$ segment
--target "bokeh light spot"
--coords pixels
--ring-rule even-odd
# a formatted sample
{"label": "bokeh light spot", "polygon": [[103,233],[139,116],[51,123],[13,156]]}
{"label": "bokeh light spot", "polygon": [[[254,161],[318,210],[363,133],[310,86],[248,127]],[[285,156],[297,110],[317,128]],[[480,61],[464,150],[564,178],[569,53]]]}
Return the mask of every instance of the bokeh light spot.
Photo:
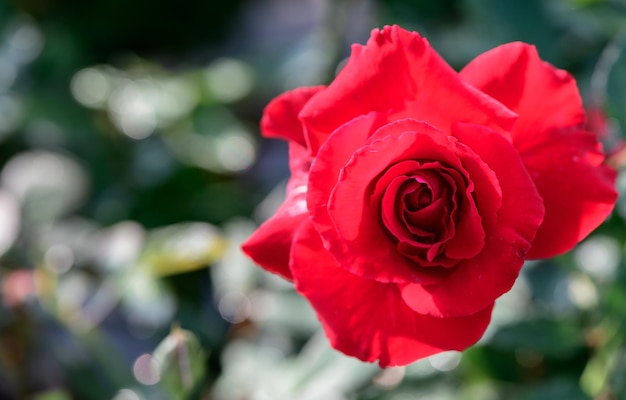
{"label": "bokeh light spot", "polygon": [[244,97],[251,91],[253,84],[253,79],[252,70],[244,63],[235,59],[221,58],[212,63],[206,73],[206,84],[212,95],[219,101],[225,103],[233,102],[239,100]]}
{"label": "bokeh light spot", "polygon": [[20,207],[16,199],[11,194],[4,190],[0,190],[0,220],[2,223],[0,226],[0,256],[6,252],[11,247],[18,235],[20,228]]}
{"label": "bokeh light spot", "polygon": [[20,200],[24,207],[24,212],[30,219],[39,221],[54,218],[73,209],[81,204],[87,192],[88,182],[85,171],[77,161],[64,154],[46,151],[30,151],[17,154],[10,159],[4,167],[0,175],[0,180],[3,186]]}
{"label": "bokeh light spot", "polygon": [[102,71],[96,68],[86,68],[77,72],[73,77],[70,86],[71,91],[75,99],[85,106],[90,107],[98,108],[105,105],[112,88],[112,83],[107,75]]}
{"label": "bokeh light spot", "polygon": [[136,82],[128,80],[114,90],[109,99],[108,103],[111,117],[114,124],[121,132],[131,138],[138,140],[146,138],[152,134],[157,125],[155,114],[155,103],[158,94],[151,80],[144,80]]}
{"label": "bokeh light spot", "polygon": [[44,259],[46,267],[57,274],[61,274],[67,272],[72,266],[74,262],[74,254],[71,248],[64,244],[57,244],[50,247],[46,252],[44,256]]}
{"label": "bokeh light spot", "polygon": [[10,307],[20,305],[36,295],[36,287],[35,278],[32,270],[18,270],[12,272],[3,278],[3,280],[0,285],[0,293],[4,304]]}
{"label": "bokeh light spot", "polygon": [[222,136],[217,144],[217,157],[220,163],[226,170],[234,172],[243,170],[251,166],[255,158],[255,148],[249,136],[246,134],[234,132]]}
{"label": "bokeh light spot", "polygon": [[133,367],[133,373],[136,379],[141,383],[145,385],[153,385],[159,382],[160,378],[157,366],[150,354],[143,354],[135,360]]}
{"label": "bokeh light spot", "polygon": [[238,323],[243,321],[249,317],[251,312],[251,304],[248,297],[238,292],[228,292],[220,299],[218,307],[220,314],[225,320],[231,323]]}
{"label": "bokeh light spot", "polygon": [[374,384],[389,389],[393,388],[401,384],[405,376],[406,367],[392,367],[390,368],[386,368],[373,379]]}
{"label": "bokeh light spot", "polygon": [[616,273],[620,258],[620,248],[616,240],[610,237],[597,235],[588,239],[579,246],[575,251],[575,260],[581,269],[600,282],[606,282],[612,280]]}
{"label": "bokeh light spot", "polygon": [[40,53],[43,48],[44,42],[44,36],[32,20],[29,17],[23,16],[20,18],[16,18],[9,28],[9,33],[7,39],[8,44],[12,51],[11,56],[16,62],[25,64],[35,59]]}
{"label": "bokeh light spot", "polygon": [[142,398],[135,391],[128,389],[121,389],[115,396],[112,400],[141,400]]}
{"label": "bokeh light spot", "polygon": [[574,274],[569,277],[567,283],[567,288],[568,296],[575,305],[582,309],[590,309],[594,307],[598,304],[599,298],[598,292],[594,284],[589,277],[578,273],[579,274]]}
{"label": "bokeh light spot", "polygon": [[159,86],[159,94],[158,101],[156,105],[156,113],[161,122],[169,123],[169,122],[183,117],[190,113],[196,105],[198,101],[198,97],[193,87],[186,81],[182,79],[177,79],[173,78],[161,82]]}
{"label": "bokeh light spot", "polygon": [[429,357],[428,359],[433,368],[445,372],[454,370],[459,364],[461,360],[461,352],[455,351],[446,351]]}

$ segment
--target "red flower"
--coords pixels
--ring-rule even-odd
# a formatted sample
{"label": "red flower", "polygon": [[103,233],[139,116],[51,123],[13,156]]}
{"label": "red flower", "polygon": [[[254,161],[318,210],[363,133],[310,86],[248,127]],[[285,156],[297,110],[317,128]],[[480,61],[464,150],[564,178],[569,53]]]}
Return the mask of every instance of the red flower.
{"label": "red flower", "polygon": [[420,35],[395,26],[373,31],[367,46],[355,45],[348,63],[330,86],[302,88],[280,95],[267,106],[262,123],[263,135],[289,140],[291,176],[284,205],[243,245],[243,250],[261,266],[294,282],[297,290],[311,302],[334,348],[365,361],[379,361],[381,366],[403,365],[444,350],[462,350],[475,343],[487,327],[495,300],[511,288],[526,258],[544,258],[567,252],[609,216],[616,199],[614,170],[602,164],[605,158],[595,135],[584,130],[585,115],[574,79],[567,73],[541,61],[533,45],[511,43],[482,54],[459,73],[450,68]]}

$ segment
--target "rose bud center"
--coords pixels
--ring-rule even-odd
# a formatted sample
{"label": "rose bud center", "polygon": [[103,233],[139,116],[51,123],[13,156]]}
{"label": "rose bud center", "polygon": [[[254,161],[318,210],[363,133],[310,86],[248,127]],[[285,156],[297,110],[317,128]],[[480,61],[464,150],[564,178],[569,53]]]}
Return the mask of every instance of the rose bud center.
{"label": "rose bud center", "polygon": [[[464,218],[464,214],[472,202],[467,197],[467,181],[463,172],[437,162],[427,161],[418,161],[416,166],[412,161],[413,171],[405,170],[396,175],[401,170],[399,166],[389,169],[381,178],[379,185],[384,182],[385,186],[380,205],[383,222],[388,234],[395,243],[398,252],[414,262],[416,267],[439,267],[450,268],[457,264],[460,258],[448,255],[449,244],[460,240],[456,236],[458,225]],[[480,225],[477,230],[482,231]]]}
{"label": "rose bud center", "polygon": [[426,183],[420,183],[418,187],[413,190],[408,192],[404,194],[404,201],[407,211],[417,211],[431,204],[432,200],[432,192]]}

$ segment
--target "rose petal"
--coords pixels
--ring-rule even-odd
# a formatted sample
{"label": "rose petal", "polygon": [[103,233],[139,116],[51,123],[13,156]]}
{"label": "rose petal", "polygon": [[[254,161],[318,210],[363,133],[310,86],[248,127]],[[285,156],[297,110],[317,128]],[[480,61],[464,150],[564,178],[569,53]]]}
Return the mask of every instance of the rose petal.
{"label": "rose petal", "polygon": [[523,160],[535,183],[540,194],[543,198],[546,209],[545,219],[538,231],[528,258],[548,258],[568,251],[588,235],[609,216],[614,207],[618,195],[615,189],[616,171],[602,163],[604,158],[595,134],[583,131],[567,131],[563,129],[550,131],[546,133],[544,142],[522,154]]}
{"label": "rose petal", "polygon": [[[288,280],[293,280],[288,266],[290,250],[295,230],[297,230],[301,223],[307,219],[305,213],[298,212],[301,207],[297,206],[298,199],[294,199],[294,204],[288,202],[284,203],[271,218],[264,223],[246,240],[242,246],[243,252],[261,266],[268,271],[279,275]],[[298,196],[303,200],[304,196]]]}
{"label": "rose petal", "polygon": [[513,43],[496,48],[479,56],[461,72],[461,76],[473,85],[502,102],[520,115],[512,133],[513,142],[544,201],[545,209],[545,219],[536,236],[528,258],[546,258],[561,254],[569,250],[605,220],[613,208],[617,195],[615,188],[616,172],[603,164],[604,156],[594,134],[584,132],[581,128],[585,118],[583,108],[575,81],[568,73],[540,60],[534,47],[521,43]]}
{"label": "rose petal", "polygon": [[309,175],[309,181],[307,197],[307,204],[311,217],[319,232],[333,229],[327,210],[327,205],[331,192],[337,181],[340,172],[355,150],[361,147],[366,140],[380,125],[380,114],[372,113],[367,115],[356,118],[337,129],[329,138],[313,161]]}
{"label": "rose petal", "polygon": [[[407,227],[398,216],[397,210],[399,206],[397,203],[399,187],[403,187],[410,178],[402,175],[400,176],[396,176],[387,187],[382,197],[381,206],[381,215],[383,223],[391,235],[399,239],[412,236]],[[427,236],[430,233],[425,232]],[[434,236],[431,232],[430,236]]]}
{"label": "rose petal", "polygon": [[374,29],[366,46],[354,45],[349,61],[328,88],[314,96],[302,109],[300,117],[306,127],[306,134],[313,155],[332,131],[344,123],[360,115],[375,111],[385,114],[389,121],[409,117],[427,122],[447,132],[453,122],[471,122],[488,126],[494,129],[508,131],[515,119],[515,114],[490,97],[466,84],[450,66],[431,48],[428,42],[416,33],[407,31],[395,26],[387,26],[382,30]]}
{"label": "rose petal", "polygon": [[296,235],[292,252],[291,265],[297,291],[307,298],[315,310],[333,347],[349,355],[368,362],[378,361],[381,367],[405,365],[427,356],[446,350],[462,350],[475,343],[483,334],[490,320],[492,304],[473,315],[459,318],[437,318],[421,315],[408,308],[400,296],[397,286],[359,278],[343,270],[325,250],[311,222],[305,222]]}
{"label": "rose petal", "polygon": [[242,246],[242,250],[258,264],[268,271],[275,273],[289,280],[293,279],[289,268],[289,257],[291,245],[295,232],[303,221],[309,218],[306,205],[306,189],[310,159],[305,148],[291,141],[289,148],[291,176],[288,182],[286,199],[273,216],[261,225]]}
{"label": "rose petal", "polygon": [[[430,227],[431,229],[436,228],[441,231],[443,227],[443,232],[436,232],[442,237],[446,235],[447,224],[441,224],[441,222],[446,222],[446,218],[450,216],[450,207],[448,204],[447,198],[440,197],[433,202],[428,206],[418,211],[412,212],[414,211],[404,210],[401,217],[410,232],[419,236],[429,231],[426,230],[426,226]],[[435,234],[430,232],[429,236],[432,236],[433,242],[435,239]],[[424,229],[420,228],[419,225],[423,225]],[[448,195],[449,191],[445,191],[446,195]]]}
{"label": "rose petal", "polygon": [[502,192],[502,204],[497,216],[497,224],[489,233],[482,252],[474,258],[462,261],[456,265],[452,273],[441,279],[440,283],[436,285],[404,284],[400,285],[403,298],[411,308],[420,313],[443,317],[468,315],[482,309],[511,288],[517,277],[534,238],[536,232],[542,221],[544,211],[542,200],[537,191],[516,150],[506,138],[495,132],[481,126],[466,124],[459,124],[452,128],[461,142],[471,148],[495,173],[499,181]]}
{"label": "rose petal", "polygon": [[[436,266],[451,267],[456,264],[455,260],[473,257],[481,251],[485,236],[481,218],[477,211],[473,196],[474,186],[469,177],[465,178],[457,170],[444,166],[438,162],[418,163],[412,160],[406,160],[391,166],[377,182],[372,199],[373,204],[381,203],[383,224],[401,242],[398,248],[400,252],[415,261],[421,266]],[[427,207],[414,211],[407,210],[405,204],[399,204],[395,201],[400,184],[398,178],[409,179],[404,175],[397,176],[396,173],[413,166],[412,176],[433,188],[435,201]],[[432,246],[426,247],[418,242],[423,239]],[[377,194],[377,189],[383,192],[382,199]],[[412,251],[411,247],[421,248],[422,251]],[[445,202],[440,196],[445,192]],[[415,233],[419,238],[414,238],[410,233]]]}
{"label": "rose petal", "polygon": [[[356,151],[343,169],[338,182],[330,196],[327,208],[331,223],[319,219],[316,226],[327,248],[344,268],[357,275],[383,282],[417,282],[428,283],[438,282],[440,271],[422,268],[419,264],[408,260],[399,253],[394,242],[380,223],[379,202],[370,200],[379,194],[372,192],[377,178],[388,166],[408,160],[437,160],[459,171],[466,170],[458,155],[473,169],[468,175],[474,177],[477,189],[475,196],[479,209],[483,210],[487,220],[493,222],[499,205],[499,188],[494,174],[467,148],[456,146],[457,140],[426,124],[412,120],[403,120],[383,126],[372,136],[368,145]],[[322,150],[317,158],[324,156]],[[432,253],[437,251],[434,243]]]}
{"label": "rose petal", "polygon": [[[458,191],[452,198],[454,207],[450,215],[454,220],[451,226],[454,228],[449,238],[446,238],[445,257],[453,259],[461,259],[473,257],[479,253],[485,240],[485,231],[483,226],[482,219],[479,213],[474,199],[475,193],[475,188],[472,179],[479,178],[479,176],[462,176],[459,170],[449,168],[441,169],[444,177],[453,182]],[[496,210],[482,210],[488,215]],[[463,158],[461,162],[468,163]],[[463,181],[467,178],[467,183]]]}
{"label": "rose petal", "polygon": [[559,128],[584,124],[585,114],[575,81],[566,71],[557,69],[540,59],[535,47],[521,42],[514,42],[497,47],[478,56],[460,72],[460,76],[476,88],[493,97],[518,114],[519,118],[514,126],[513,141],[516,147],[521,151],[520,145],[527,141],[543,140],[544,132],[554,128]]}
{"label": "rose petal", "polygon": [[[419,232],[418,236],[424,234],[435,239],[435,233],[439,233],[441,219],[447,217],[447,214],[442,214],[442,193],[450,194],[447,188],[443,188],[441,183],[442,179],[438,173],[427,169],[420,171],[422,164],[413,160],[406,160],[395,164],[386,171],[377,181],[371,199],[371,204],[381,204],[382,220],[386,228],[399,240],[405,239],[409,240],[411,233]],[[399,190],[405,191],[412,187],[427,185],[431,194],[431,199],[435,196],[435,201],[422,208],[412,211],[407,206],[403,199],[407,196],[399,194]],[[411,168],[409,176],[401,171]],[[419,183],[418,179],[424,183]]]}
{"label": "rose petal", "polygon": [[[424,158],[428,159],[447,158],[449,163],[459,163],[457,158],[439,143],[435,145],[431,136],[439,137],[445,142],[448,137],[429,125],[417,122],[411,128],[420,130],[420,135],[413,132],[403,135],[406,124],[394,124],[398,129],[392,133],[390,125],[381,128],[391,133],[356,151],[343,169],[337,183],[329,197],[327,212],[330,217],[332,229],[318,229],[326,247],[337,259],[342,267],[357,275],[383,282],[412,282],[432,279],[424,270],[398,253],[396,245],[389,237],[385,229],[380,223],[380,210],[378,201],[370,201],[376,194],[371,192],[376,181],[376,177],[389,166],[408,159]],[[419,150],[422,154],[416,153],[413,149]]]}
{"label": "rose petal", "polygon": [[297,117],[303,106],[308,102],[311,97],[325,88],[325,86],[316,86],[312,87],[302,87],[284,93],[273,99],[265,108],[261,122],[261,130],[264,136],[270,138],[280,138],[296,142],[302,146],[306,147],[306,141],[304,136],[301,122]]}
{"label": "rose petal", "polygon": [[[447,228],[444,224],[434,225],[435,220],[440,222],[449,215],[450,207],[446,205],[451,192],[441,184],[441,178],[438,173],[423,168],[432,168],[443,167],[437,162],[424,163],[413,160],[404,160],[391,166],[377,179],[370,202],[372,204],[381,204],[381,212],[383,224],[396,238],[408,240],[411,235],[417,235],[423,243],[434,243],[435,235],[432,228]],[[405,209],[401,198],[396,198],[394,181],[398,179],[407,178],[418,173],[420,174],[419,179],[427,182],[431,193],[431,204],[419,210],[413,211]],[[420,223],[429,226],[430,230],[419,228]],[[413,241],[411,245],[420,245]]]}

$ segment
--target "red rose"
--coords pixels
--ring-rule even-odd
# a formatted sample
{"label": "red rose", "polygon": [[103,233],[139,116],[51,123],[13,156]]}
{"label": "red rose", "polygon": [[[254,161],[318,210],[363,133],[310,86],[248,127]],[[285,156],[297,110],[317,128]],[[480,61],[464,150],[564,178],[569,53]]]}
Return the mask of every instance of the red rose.
{"label": "red rose", "polygon": [[526,258],[548,258],[572,249],[610,214],[616,199],[614,170],[602,164],[605,158],[595,135],[584,130],[585,115],[574,79],[567,73],[541,61],[532,45],[511,42],[481,55],[459,73],[450,68],[420,35],[395,26],[373,31],[366,46],[354,45],[348,64],[328,87],[299,88],[281,95],[267,106],[261,127],[265,136],[289,140],[291,176],[284,205],[243,245],[243,250],[261,266],[294,282],[297,290],[311,302],[334,348],[365,361],[379,361],[381,366],[403,365],[444,350],[463,350],[477,341],[488,325],[494,301],[511,288]]}

